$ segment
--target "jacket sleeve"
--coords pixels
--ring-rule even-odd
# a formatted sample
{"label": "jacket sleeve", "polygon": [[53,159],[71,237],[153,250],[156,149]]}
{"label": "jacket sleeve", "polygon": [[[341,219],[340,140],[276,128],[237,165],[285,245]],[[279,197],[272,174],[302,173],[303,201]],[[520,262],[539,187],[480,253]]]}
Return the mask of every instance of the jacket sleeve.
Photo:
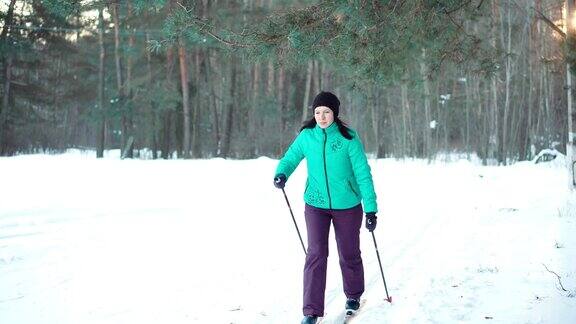
{"label": "jacket sleeve", "polygon": [[276,169],[275,175],[282,174],[286,175],[287,178],[289,178],[299,164],[303,159],[305,157],[302,146],[302,140],[303,132],[301,132],[292,143],[284,155],[281,159]]}
{"label": "jacket sleeve", "polygon": [[354,175],[359,186],[363,202],[365,212],[377,212],[377,199],[374,187],[371,173],[371,169],[368,163],[364,150],[363,145],[359,138],[358,134],[356,133],[351,141],[349,148],[349,155]]}

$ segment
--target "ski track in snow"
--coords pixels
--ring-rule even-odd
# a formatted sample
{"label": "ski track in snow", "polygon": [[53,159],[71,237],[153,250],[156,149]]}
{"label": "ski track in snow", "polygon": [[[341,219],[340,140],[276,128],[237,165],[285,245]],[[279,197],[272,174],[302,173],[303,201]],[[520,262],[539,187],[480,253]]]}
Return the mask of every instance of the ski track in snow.
{"label": "ski track in snow", "polygon": [[[264,158],[248,161],[227,161],[219,159],[195,161],[120,161],[113,158],[98,160],[82,155],[67,154],[59,156],[24,156],[0,159],[1,198],[0,209],[0,323],[298,323],[301,318],[301,291],[303,256],[283,195],[272,187],[271,177],[277,161]],[[558,164],[534,165],[526,162],[506,167],[484,167],[465,161],[443,164],[418,161],[370,160],[379,199],[378,228],[375,232],[392,304],[387,302],[372,239],[364,228],[361,235],[366,284],[365,304],[350,323],[576,323],[576,289],[576,272],[573,261],[576,257],[576,196],[567,190],[567,175]],[[341,323],[345,300],[333,232],[331,236],[324,324]],[[305,235],[302,195],[306,173],[304,163],[291,177],[286,190],[304,239]],[[559,274],[568,292],[560,291],[557,279],[543,265]]]}

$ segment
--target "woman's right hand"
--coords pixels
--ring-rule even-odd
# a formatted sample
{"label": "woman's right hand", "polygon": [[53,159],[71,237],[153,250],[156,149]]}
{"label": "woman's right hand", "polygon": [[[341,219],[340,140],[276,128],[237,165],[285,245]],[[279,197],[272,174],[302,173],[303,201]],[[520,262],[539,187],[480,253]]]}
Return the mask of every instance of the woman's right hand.
{"label": "woman's right hand", "polygon": [[274,179],[274,186],[279,189],[283,189],[287,180],[286,176],[283,174],[278,174]]}

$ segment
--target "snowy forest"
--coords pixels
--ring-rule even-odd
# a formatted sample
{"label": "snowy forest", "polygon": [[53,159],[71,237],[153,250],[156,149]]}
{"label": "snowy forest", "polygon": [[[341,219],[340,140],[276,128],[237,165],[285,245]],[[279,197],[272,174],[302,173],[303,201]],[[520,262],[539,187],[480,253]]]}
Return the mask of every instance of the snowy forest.
{"label": "snowy forest", "polygon": [[573,100],[576,65],[576,0],[0,0],[0,324],[115,324],[119,323],[332,324],[453,324],[576,324],[576,159]]}
{"label": "snowy forest", "polygon": [[0,119],[0,156],[32,152],[60,152],[69,148],[96,149],[99,157],[107,149],[121,149],[123,157],[170,158],[207,158],[211,157],[250,158],[261,156],[278,157],[298,131],[303,121],[311,117],[310,102],[321,89],[335,92],[342,100],[342,118],[364,138],[367,151],[378,157],[431,157],[444,152],[476,153],[485,162],[506,163],[533,158],[541,149],[553,148],[565,153],[569,130],[567,65],[576,55],[566,41],[569,0],[457,0],[319,1],[257,0],[230,1],[188,0],[65,1],[5,0],[0,5],[0,57],[2,68]]}

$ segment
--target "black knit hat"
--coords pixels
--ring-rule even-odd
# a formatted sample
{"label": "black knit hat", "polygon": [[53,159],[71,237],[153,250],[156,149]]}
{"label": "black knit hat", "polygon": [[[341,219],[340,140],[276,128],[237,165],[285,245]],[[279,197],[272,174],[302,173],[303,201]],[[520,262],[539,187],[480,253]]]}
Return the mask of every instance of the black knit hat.
{"label": "black knit hat", "polygon": [[335,117],[337,117],[339,113],[339,110],[340,102],[336,95],[330,92],[327,92],[321,91],[315,98],[313,102],[312,107],[313,111],[316,107],[323,106],[325,106],[329,108],[333,111]]}

